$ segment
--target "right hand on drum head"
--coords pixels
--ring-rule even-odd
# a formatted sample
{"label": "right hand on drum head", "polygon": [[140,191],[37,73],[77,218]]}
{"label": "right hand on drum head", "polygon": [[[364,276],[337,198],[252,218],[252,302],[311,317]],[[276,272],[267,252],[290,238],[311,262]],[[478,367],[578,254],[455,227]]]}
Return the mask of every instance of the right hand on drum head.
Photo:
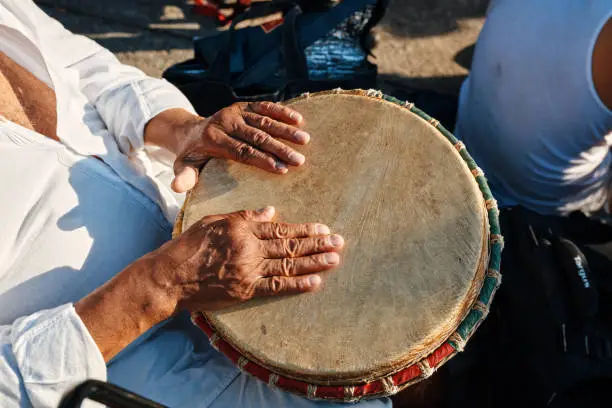
{"label": "right hand on drum head", "polygon": [[330,235],[329,227],[319,224],[289,224],[272,222],[275,211],[272,206],[258,211],[242,211],[226,215],[207,216],[193,225],[180,236],[149,255],[155,280],[175,295],[173,301],[178,308],[193,311],[208,311],[222,309],[258,297],[301,293],[314,291],[320,287],[322,282],[321,272],[335,268],[340,262],[339,252],[344,245],[344,239],[338,235]]}
{"label": "right hand on drum head", "polygon": [[303,293],[319,289],[322,283],[321,272],[335,268],[340,262],[340,253],[345,242],[339,235],[331,235],[328,227],[320,224],[288,224],[272,222],[275,211],[271,206],[258,211],[242,211],[225,215],[208,216],[195,223],[180,236],[134,262],[107,283],[75,304],[75,309],[97,344],[107,362],[132,341],[147,330],[181,310],[198,311],[210,311],[232,306],[256,297]]}

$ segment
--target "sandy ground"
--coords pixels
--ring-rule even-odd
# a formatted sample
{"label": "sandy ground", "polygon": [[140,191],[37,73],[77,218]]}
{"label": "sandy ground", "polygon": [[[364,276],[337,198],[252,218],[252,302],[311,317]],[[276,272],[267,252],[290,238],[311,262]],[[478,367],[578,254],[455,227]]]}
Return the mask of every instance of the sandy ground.
{"label": "sandy ground", "polygon": [[[410,87],[431,89],[455,94],[467,72],[465,66],[469,63],[470,47],[475,41],[482,26],[488,0],[392,0],[386,17],[377,29],[378,45],[375,50],[382,81],[394,81]],[[216,29],[211,19],[194,15],[190,2],[185,0],[37,0],[43,9],[59,20],[72,31],[89,36],[114,52],[121,61],[138,67],[149,75],[160,76],[164,69],[175,63],[192,57],[191,38],[197,35],[208,35]]]}
{"label": "sandy ground", "polygon": [[413,87],[456,93],[463,79],[468,72],[467,67],[471,58],[471,46],[476,40],[484,22],[484,15],[488,2],[483,0],[396,0],[392,1],[388,13],[378,28],[379,44],[376,53],[382,80],[389,78],[396,79]]}

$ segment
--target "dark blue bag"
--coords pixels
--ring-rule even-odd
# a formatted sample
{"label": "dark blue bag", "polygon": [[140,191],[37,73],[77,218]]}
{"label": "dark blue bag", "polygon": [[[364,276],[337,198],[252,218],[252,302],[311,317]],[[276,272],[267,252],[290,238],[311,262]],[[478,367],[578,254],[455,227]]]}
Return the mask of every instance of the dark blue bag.
{"label": "dark blue bag", "polygon": [[[365,41],[371,29],[382,18],[388,0],[345,0],[328,10],[303,13],[298,5],[292,2],[276,2],[255,6],[235,19],[229,30],[210,37],[194,39],[195,58],[169,68],[163,76],[182,90],[201,115],[207,116],[234,102],[264,100],[281,101],[304,93],[340,87],[347,89],[376,87],[377,71],[376,66],[368,61],[368,51]],[[236,25],[241,21],[279,9],[284,13],[283,23],[269,32],[258,26],[237,30]]]}

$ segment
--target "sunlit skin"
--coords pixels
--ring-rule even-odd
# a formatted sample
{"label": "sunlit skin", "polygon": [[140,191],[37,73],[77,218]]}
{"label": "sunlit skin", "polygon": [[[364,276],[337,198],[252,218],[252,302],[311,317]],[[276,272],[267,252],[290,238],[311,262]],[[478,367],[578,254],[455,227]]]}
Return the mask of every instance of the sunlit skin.
{"label": "sunlit skin", "polygon": [[594,48],[592,60],[592,72],[594,85],[603,103],[610,109],[612,109],[612,72],[610,68],[612,65],[612,18],[605,25],[599,35]]}

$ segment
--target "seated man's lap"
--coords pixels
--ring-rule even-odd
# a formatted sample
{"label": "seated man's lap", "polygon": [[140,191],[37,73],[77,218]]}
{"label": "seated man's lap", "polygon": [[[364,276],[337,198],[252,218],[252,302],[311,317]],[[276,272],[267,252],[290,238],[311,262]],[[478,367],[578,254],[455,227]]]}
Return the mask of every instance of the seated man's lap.
{"label": "seated man's lap", "polygon": [[[273,388],[262,382],[243,373],[224,356],[211,347],[207,338],[199,329],[192,325],[187,314],[182,314],[163,325],[153,329],[127,348],[108,364],[108,381],[170,407],[212,407],[217,408],[238,406],[247,408],[280,407],[294,407],[298,408],[347,406],[345,404],[313,401]],[[363,401],[355,405],[362,407],[391,407],[390,399]]]}

